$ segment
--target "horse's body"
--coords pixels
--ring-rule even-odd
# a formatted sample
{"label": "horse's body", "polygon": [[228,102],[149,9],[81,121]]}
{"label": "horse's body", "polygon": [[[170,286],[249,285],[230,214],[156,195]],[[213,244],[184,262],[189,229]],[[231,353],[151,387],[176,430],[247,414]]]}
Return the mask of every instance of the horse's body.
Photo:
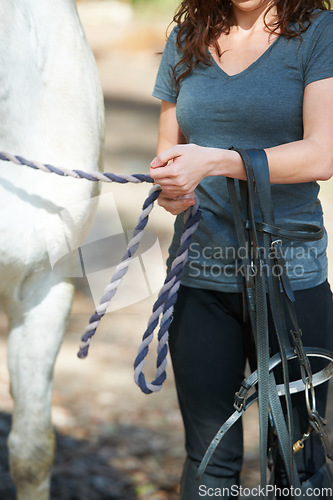
{"label": "horse's body", "polygon": [[[53,365],[62,340],[73,297],[73,283],[51,270],[49,252],[56,254],[65,239],[70,248],[78,247],[88,229],[95,209],[90,199],[97,191],[94,183],[44,173],[10,163],[0,162],[0,295],[9,319],[8,365],[11,377],[11,390],[14,400],[13,424],[9,439],[11,473],[17,488],[18,498],[23,500],[44,500],[48,498],[50,472],[54,455],[54,437],[50,416]],[[97,170],[100,164],[103,129],[103,112],[102,97],[94,59],[88,46],[78,17],[74,0],[2,0],[0,6],[0,150],[50,164],[85,170]]]}

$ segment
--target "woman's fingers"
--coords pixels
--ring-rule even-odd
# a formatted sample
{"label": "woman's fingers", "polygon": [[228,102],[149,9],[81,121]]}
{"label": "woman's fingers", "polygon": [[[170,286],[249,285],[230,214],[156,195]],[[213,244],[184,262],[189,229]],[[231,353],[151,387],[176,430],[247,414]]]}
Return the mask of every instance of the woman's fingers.
{"label": "woman's fingers", "polygon": [[211,162],[208,152],[208,148],[198,146],[194,144],[183,144],[178,145],[158,154],[151,163],[150,176],[154,179],[155,183],[159,184],[163,189],[171,193],[173,197],[184,195],[192,192],[205,177],[209,175]]}
{"label": "woman's fingers", "polygon": [[171,161],[155,167],[151,167],[150,170],[150,176],[157,182],[168,179],[172,179],[179,174],[177,166],[174,161]]}
{"label": "woman's fingers", "polygon": [[159,184],[163,190],[172,198],[185,195],[192,191],[193,191],[191,182],[184,173],[178,165],[177,160],[170,163],[164,167],[158,168],[151,168],[150,172],[150,176],[154,179],[155,183]]}
{"label": "woman's fingers", "polygon": [[168,197],[173,198],[179,197],[188,194],[190,190],[187,186],[188,185],[182,186],[177,186],[170,184],[168,184],[168,181],[160,181],[162,182],[157,182],[163,190],[165,192],[168,194]]}
{"label": "woman's fingers", "polygon": [[194,194],[192,194],[175,198],[171,198],[161,193],[158,199],[158,204],[162,207],[167,211],[174,215],[178,215],[186,210],[191,206],[195,204]]}
{"label": "woman's fingers", "polygon": [[177,145],[157,155],[152,161],[150,165],[152,169],[166,166],[170,161],[175,159],[176,158],[181,155],[182,150],[182,146]]}

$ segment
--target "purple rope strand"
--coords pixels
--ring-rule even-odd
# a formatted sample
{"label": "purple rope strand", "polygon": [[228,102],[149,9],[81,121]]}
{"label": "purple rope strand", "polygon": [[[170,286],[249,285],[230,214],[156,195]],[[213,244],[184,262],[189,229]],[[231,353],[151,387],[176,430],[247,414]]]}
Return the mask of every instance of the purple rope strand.
{"label": "purple rope strand", "polygon": [[142,238],[144,229],[148,222],[148,218],[154,204],[160,193],[160,187],[156,185],[152,188],[148,197],[145,201],[143,206],[143,210],[139,218],[138,223],[133,232],[133,236],[128,245],[120,264],[117,266],[108,286],[106,288],[100,302],[90,320],[81,339],[80,348],[78,355],[79,358],[83,358],[87,356],[90,342],[92,337],[95,333],[98,326],[101,320],[107,311],[109,305],[129,267],[130,262],[137,250],[140,242]]}
{"label": "purple rope strand", "polygon": [[12,162],[18,165],[24,165],[36,170],[41,170],[46,173],[53,173],[61,176],[87,180],[96,182],[100,181],[104,182],[129,183],[127,182],[136,183],[140,183],[144,182],[153,183],[154,181],[150,176],[143,174],[119,174],[95,172],[87,172],[79,170],[71,170],[63,168],[28,160],[18,155],[12,155],[4,152],[0,152],[0,160]]}

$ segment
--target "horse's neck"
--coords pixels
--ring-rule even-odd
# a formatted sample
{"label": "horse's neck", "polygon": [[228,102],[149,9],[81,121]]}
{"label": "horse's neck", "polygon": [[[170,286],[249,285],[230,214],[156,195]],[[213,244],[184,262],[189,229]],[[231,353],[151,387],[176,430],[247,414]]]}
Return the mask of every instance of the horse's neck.
{"label": "horse's neck", "polygon": [[[96,96],[100,90],[94,62],[86,41],[78,16],[74,0],[1,0],[0,5],[0,140],[0,147],[15,147],[13,153],[17,153],[20,146],[16,138],[23,142],[25,136],[27,145],[34,141],[34,137],[39,136],[39,141],[53,135],[53,140],[57,142],[57,135],[67,127],[69,132],[84,123],[94,119],[97,127],[99,119],[96,115]],[[10,131],[15,129],[15,135]]]}

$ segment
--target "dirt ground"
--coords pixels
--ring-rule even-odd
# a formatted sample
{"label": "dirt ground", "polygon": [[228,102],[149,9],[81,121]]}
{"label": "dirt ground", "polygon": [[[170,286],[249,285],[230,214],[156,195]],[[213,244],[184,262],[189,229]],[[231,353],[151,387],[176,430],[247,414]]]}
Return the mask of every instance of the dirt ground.
{"label": "dirt ground", "polygon": [[[181,469],[184,458],[182,422],[178,410],[170,363],[168,369],[168,377],[162,392],[149,396],[143,395],[133,382],[133,363],[156,293],[150,293],[142,299],[106,315],[92,343],[87,360],[79,360],[76,355],[80,337],[95,306],[91,292],[92,286],[86,278],[78,278],[73,309],[63,345],[55,367],[52,416],[57,434],[57,453],[52,482],[52,500],[176,500]],[[125,11],[116,18],[99,11],[95,14],[83,2],[80,6],[81,17],[96,57],[104,91],[106,112],[105,170],[115,172],[146,172],[154,153],[157,135],[159,104],[150,96],[159,61],[159,53],[164,47],[166,19],[144,21]],[[11,500],[15,498],[15,491],[9,475],[6,439],[9,431],[12,406],[6,362],[7,319],[0,313],[0,463],[0,499]],[[113,200],[123,229],[130,229],[135,225],[142,203],[148,191],[148,186],[113,186],[103,186],[102,194],[107,196],[98,211],[99,224],[107,223],[114,212]],[[244,417],[245,437],[245,460],[242,481],[244,486],[255,486],[259,484],[257,411],[253,406]],[[150,233],[159,243],[164,259],[172,233],[173,217],[156,208],[149,226]],[[323,186],[322,195],[329,235],[333,235],[333,184],[328,183]],[[328,427],[333,434],[333,407],[331,397],[329,406]],[[103,274],[103,282],[107,284],[111,275],[107,269]],[[147,363],[147,372],[153,374],[153,359]],[[128,290],[123,296],[126,304],[130,303]],[[329,262],[333,262],[331,246]]]}

